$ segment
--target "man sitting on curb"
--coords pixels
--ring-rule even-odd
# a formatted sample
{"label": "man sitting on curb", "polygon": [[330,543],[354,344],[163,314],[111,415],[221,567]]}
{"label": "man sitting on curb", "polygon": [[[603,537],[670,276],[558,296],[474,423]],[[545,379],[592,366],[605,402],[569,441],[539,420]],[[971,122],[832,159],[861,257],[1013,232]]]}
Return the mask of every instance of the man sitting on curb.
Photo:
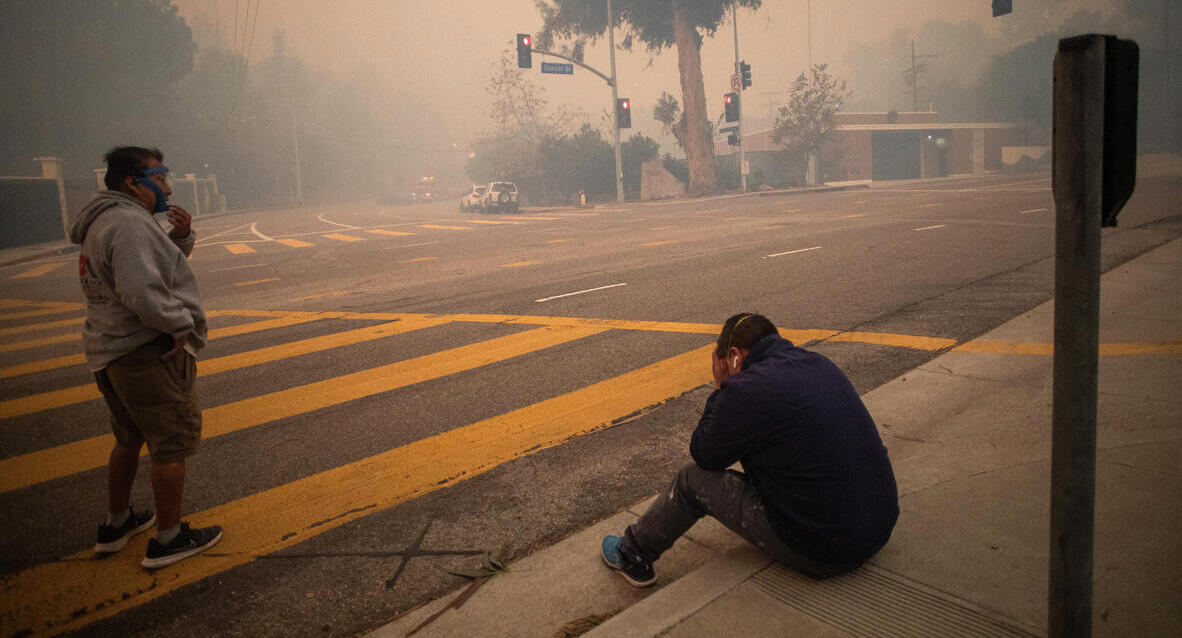
{"label": "man sitting on curb", "polygon": [[[683,467],[670,486],[622,536],[607,535],[602,541],[602,560],[634,586],[645,587],[657,582],[652,563],[701,517],[710,515],[787,567],[817,579],[852,571],[886,545],[898,516],[897,489],[890,461],[871,417],[847,377],[825,356],[797,347],[779,335],[774,325],[762,315],[743,313],[730,317],[724,325],[711,360],[717,389],[709,397],[689,447],[694,463]],[[726,469],[740,461],[744,472]]]}

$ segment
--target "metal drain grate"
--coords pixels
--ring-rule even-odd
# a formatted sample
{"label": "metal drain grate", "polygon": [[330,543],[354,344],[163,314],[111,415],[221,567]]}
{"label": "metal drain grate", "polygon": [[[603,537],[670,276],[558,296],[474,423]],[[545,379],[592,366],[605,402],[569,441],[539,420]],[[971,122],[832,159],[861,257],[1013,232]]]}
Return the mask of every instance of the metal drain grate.
{"label": "metal drain grate", "polygon": [[772,565],[753,576],[750,582],[769,596],[798,611],[844,630],[853,635],[871,638],[890,637],[931,637],[936,638],[973,637],[1035,637],[1040,635],[1012,621],[995,616],[964,601],[910,581],[896,574],[872,565],[865,565],[852,573],[820,581],[815,581],[777,565]]}

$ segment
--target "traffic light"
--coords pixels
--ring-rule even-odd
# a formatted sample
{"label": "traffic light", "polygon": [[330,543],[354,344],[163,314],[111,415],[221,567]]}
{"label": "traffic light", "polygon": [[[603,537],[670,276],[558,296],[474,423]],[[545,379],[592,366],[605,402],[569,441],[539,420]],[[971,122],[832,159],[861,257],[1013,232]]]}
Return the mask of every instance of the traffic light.
{"label": "traffic light", "polygon": [[739,120],[739,113],[738,94],[735,92],[724,93],[725,117],[726,122],[734,122]]}
{"label": "traffic light", "polygon": [[617,127],[621,129],[627,128],[631,128],[631,123],[630,98],[618,98],[616,102],[616,117]]}
{"label": "traffic light", "polygon": [[532,39],[530,35],[519,33],[516,38],[517,48],[517,60],[519,68],[531,68],[532,64]]}
{"label": "traffic light", "polygon": [[730,146],[739,146],[740,144],[739,135],[736,133],[732,133],[728,135],[727,141]]}
{"label": "traffic light", "polygon": [[752,86],[751,73],[751,65],[742,60],[740,63],[740,71],[742,82],[741,86],[745,89]]}

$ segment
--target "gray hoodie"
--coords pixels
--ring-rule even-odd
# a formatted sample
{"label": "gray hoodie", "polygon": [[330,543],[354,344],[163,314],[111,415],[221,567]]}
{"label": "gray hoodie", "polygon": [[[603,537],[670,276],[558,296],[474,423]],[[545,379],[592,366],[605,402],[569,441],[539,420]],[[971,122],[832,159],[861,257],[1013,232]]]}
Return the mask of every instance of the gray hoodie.
{"label": "gray hoodie", "polygon": [[69,235],[72,242],[81,244],[79,271],[82,288],[87,300],[87,316],[83,332],[83,344],[88,366],[95,371],[103,369],[112,361],[157,338],[163,333],[176,337],[188,335],[186,350],[194,354],[206,344],[206,321],[196,280],[186,257],[194,246],[195,232],[180,240],[172,239],[138,200],[121,192],[102,189],[71,221]]}

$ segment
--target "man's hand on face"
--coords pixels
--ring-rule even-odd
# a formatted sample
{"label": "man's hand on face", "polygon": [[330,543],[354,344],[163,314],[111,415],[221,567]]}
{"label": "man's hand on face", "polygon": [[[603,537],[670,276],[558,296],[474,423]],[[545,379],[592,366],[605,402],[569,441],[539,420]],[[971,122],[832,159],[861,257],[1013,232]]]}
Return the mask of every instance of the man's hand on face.
{"label": "man's hand on face", "polygon": [[716,389],[720,388],[723,381],[730,377],[725,358],[716,357],[713,351],[710,355],[712,363],[712,371],[715,382]]}
{"label": "man's hand on face", "polygon": [[191,231],[191,216],[187,211],[180,207],[175,205],[171,205],[167,217],[173,227],[169,232],[170,236],[175,239],[182,239],[188,236]]}

